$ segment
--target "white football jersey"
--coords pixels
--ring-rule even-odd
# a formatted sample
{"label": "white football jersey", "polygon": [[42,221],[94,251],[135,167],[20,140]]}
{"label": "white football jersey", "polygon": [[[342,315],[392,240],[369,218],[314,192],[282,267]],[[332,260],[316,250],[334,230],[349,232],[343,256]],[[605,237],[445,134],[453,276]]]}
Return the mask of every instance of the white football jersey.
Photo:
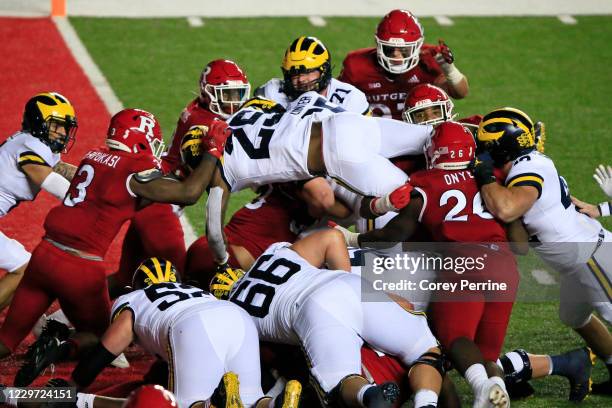
{"label": "white football jersey", "polygon": [[522,220],[532,240],[543,244],[534,247],[542,256],[564,253],[575,262],[580,255],[567,253],[569,246],[557,243],[582,243],[597,242],[602,226],[598,221],[578,212],[571,200],[569,189],[565,179],[559,175],[553,161],[543,154],[534,151],[515,160],[507,176],[505,183],[507,187],[530,185],[538,189],[539,195],[532,207],[523,215]]}
{"label": "white football jersey", "polygon": [[241,110],[228,119],[228,123],[232,130],[232,136],[227,140],[223,157],[223,174],[233,192],[272,183],[312,178],[307,167],[307,160],[312,122],[337,112],[344,112],[342,108],[330,103],[323,97],[314,92],[307,92],[290,104],[285,113],[265,113],[250,107]]}
{"label": "white football jersey", "polygon": [[[332,281],[348,273],[344,271],[335,271],[315,268],[290,248],[291,243],[281,242],[272,245],[261,255],[253,266],[238,283],[234,285],[230,294],[230,300],[244,309],[252,316],[262,340],[292,344],[299,344],[297,337],[294,332],[293,326],[299,306],[318,288],[324,285],[333,285]],[[330,309],[335,306],[329,305]]]}
{"label": "white football jersey", "polygon": [[[326,95],[324,95],[329,101],[343,108],[347,111],[361,114],[365,114],[369,112],[369,104],[365,94],[353,85],[332,78],[328,86]],[[282,88],[283,80],[278,78],[273,78],[255,90],[255,95],[271,99],[285,107],[292,103],[289,97],[284,93]]]}
{"label": "white football jersey", "polygon": [[214,307],[219,301],[211,294],[198,288],[178,283],[161,283],[126,294],[116,299],[112,309],[113,318],[126,309],[133,311],[134,327],[134,333],[137,340],[146,350],[161,357],[166,358],[168,335],[171,325],[180,317],[181,319],[210,307]]}
{"label": "white football jersey", "polygon": [[34,199],[40,190],[40,188],[29,181],[25,173],[21,171],[20,165],[29,164],[36,164],[47,165],[51,167],[55,166],[60,160],[60,154],[52,152],[49,147],[37,138],[26,132],[20,131],[9,137],[4,143],[0,145],[0,173],[2,176],[0,179],[0,217],[5,215],[21,201],[30,201]]}

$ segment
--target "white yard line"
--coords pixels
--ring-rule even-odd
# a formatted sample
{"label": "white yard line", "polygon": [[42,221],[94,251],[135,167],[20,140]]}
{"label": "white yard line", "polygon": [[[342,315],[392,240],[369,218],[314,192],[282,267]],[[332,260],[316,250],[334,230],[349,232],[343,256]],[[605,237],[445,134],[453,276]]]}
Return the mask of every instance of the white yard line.
{"label": "white yard line", "polygon": [[309,15],[308,20],[313,26],[320,27],[325,27],[327,24],[327,22],[323,17],[319,16],[310,16]]}
{"label": "white yard line", "polygon": [[450,26],[454,25],[454,23],[452,19],[446,16],[434,16],[434,18],[439,25],[442,26]]}
{"label": "white yard line", "polygon": [[539,284],[544,285],[554,285],[556,284],[556,280],[554,278],[550,273],[545,270],[539,269],[535,269],[530,272],[533,277]]}
{"label": "white yard line", "polygon": [[563,23],[569,25],[576,25],[577,23],[577,21],[573,16],[569,15],[560,15],[556,17]]}
{"label": "white yard line", "polygon": [[204,26],[204,21],[199,17],[193,16],[191,17],[187,17],[188,24],[192,27],[200,27]]}
{"label": "white yard line", "polygon": [[[72,26],[67,18],[61,17],[54,17],[53,20],[57,28],[75,59],[81,67],[111,115],[123,109],[123,105],[114,92],[107,80],[93,60]],[[192,226],[189,222],[185,215],[181,215],[180,221],[183,228],[185,243],[187,247],[198,238]]]}

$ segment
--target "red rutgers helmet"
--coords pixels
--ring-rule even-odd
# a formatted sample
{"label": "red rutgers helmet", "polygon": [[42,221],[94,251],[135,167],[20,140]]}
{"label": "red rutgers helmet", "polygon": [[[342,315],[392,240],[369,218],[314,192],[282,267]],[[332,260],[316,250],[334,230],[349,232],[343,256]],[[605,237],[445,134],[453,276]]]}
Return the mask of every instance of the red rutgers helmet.
{"label": "red rutgers helmet", "polygon": [[158,408],[179,407],[173,394],[159,385],[145,385],[131,392],[123,406],[123,408]]}
{"label": "red rutgers helmet", "polygon": [[121,111],[114,115],[111,119],[107,134],[106,145],[113,149],[134,153],[147,153],[151,154],[157,158],[161,156],[165,146],[162,138],[160,126],[154,115],[146,111],[139,109],[129,108]]}
{"label": "red rutgers helmet", "polygon": [[200,81],[200,95],[203,101],[207,101],[211,111],[226,119],[238,110],[238,108],[250,97],[250,85],[246,76],[240,67],[234,62],[230,60],[219,59],[210,62],[204,69],[201,74]]}
{"label": "red rutgers helmet", "polygon": [[476,146],[474,138],[471,132],[459,123],[452,121],[447,121],[436,127],[432,137],[425,145],[424,150],[427,162],[427,169],[435,168],[447,170],[459,170],[467,168],[470,163],[475,157]]}
{"label": "red rutgers helmet", "polygon": [[424,40],[424,31],[418,20],[410,11],[397,9],[391,11],[382,19],[377,28],[375,36],[377,44],[377,54],[378,60],[381,66],[390,73],[397,74],[404,73],[415,67],[419,61],[420,50]]}
{"label": "red rutgers helmet", "polygon": [[419,84],[410,91],[405,101],[404,110],[402,114],[404,121],[415,124],[434,125],[451,120],[456,116],[452,112],[454,105],[444,90],[431,84]]}

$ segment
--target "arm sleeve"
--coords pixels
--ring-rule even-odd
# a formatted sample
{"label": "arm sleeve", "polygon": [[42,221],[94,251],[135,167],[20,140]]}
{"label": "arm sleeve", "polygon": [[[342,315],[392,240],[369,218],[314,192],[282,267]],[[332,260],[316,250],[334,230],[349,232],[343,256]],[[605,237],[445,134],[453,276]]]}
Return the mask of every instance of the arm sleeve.
{"label": "arm sleeve", "polygon": [[214,187],[210,189],[206,206],[206,216],[207,236],[210,247],[216,259],[225,259],[227,255],[227,250],[224,239],[223,234],[222,206],[223,198],[223,191],[221,187]]}

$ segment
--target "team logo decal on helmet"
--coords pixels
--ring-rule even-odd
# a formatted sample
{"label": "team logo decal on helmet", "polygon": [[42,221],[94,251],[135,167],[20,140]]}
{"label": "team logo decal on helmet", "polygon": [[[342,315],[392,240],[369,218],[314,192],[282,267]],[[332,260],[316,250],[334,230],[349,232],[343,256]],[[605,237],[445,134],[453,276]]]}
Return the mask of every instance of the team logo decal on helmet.
{"label": "team logo decal on helmet", "polygon": [[418,64],[420,51],[424,40],[424,31],[417,18],[410,11],[396,9],[385,15],[379,24],[375,36],[377,47],[377,56],[379,64],[387,71],[394,74],[398,74],[406,72],[413,68]]}
{"label": "team logo decal on helmet", "polygon": [[146,111],[139,109],[129,108],[121,111],[114,115],[111,119],[107,134],[106,144],[111,148],[132,153],[149,153],[159,159],[165,148],[162,137],[160,125],[154,115]]}
{"label": "team logo decal on helmet", "polygon": [[476,144],[472,133],[460,123],[451,121],[446,121],[435,128],[431,138],[424,147],[424,151],[427,163],[427,169],[435,168],[447,170],[457,170],[466,169],[474,158],[476,153]]}
{"label": "team logo decal on helmet", "polygon": [[499,167],[507,162],[515,159],[535,149],[535,136],[534,125],[530,117],[525,113],[515,108],[505,107],[506,108],[497,109],[484,116],[479,126],[477,134],[477,140],[479,149],[489,152],[496,166]]}
{"label": "team logo decal on helmet", "polygon": [[444,90],[430,84],[419,84],[412,89],[406,98],[404,110],[402,114],[404,121],[415,124],[434,125],[451,120],[457,115],[452,114],[454,105]]}
{"label": "team logo decal on helmet", "polygon": [[74,108],[67,98],[56,92],[44,92],[36,95],[28,100],[25,106],[22,124],[22,129],[28,132],[46,144],[54,153],[67,152],[75,139],[76,132],[78,127]]}
{"label": "team logo decal on helmet", "polygon": [[238,110],[241,105],[249,98],[251,87],[246,76],[240,67],[234,62],[230,60],[219,59],[210,62],[203,70],[200,77],[200,94],[202,99],[208,102],[210,110],[220,116],[226,119]]}
{"label": "team logo decal on helmet", "polygon": [[228,299],[231,290],[234,284],[235,284],[244,276],[245,272],[241,269],[236,269],[227,267],[222,271],[216,273],[211,280],[209,285],[210,291],[216,298],[221,299]]}
{"label": "team logo decal on helmet", "polygon": [[186,132],[181,141],[180,155],[183,163],[192,171],[199,165],[202,159],[202,145],[201,138],[208,133],[208,126],[198,125],[197,126],[193,126]]}
{"label": "team logo decal on helmet", "polygon": [[139,289],[152,285],[167,282],[178,282],[180,281],[178,272],[171,262],[157,257],[152,257],[142,262],[135,271],[132,280],[132,288]]}
{"label": "team logo decal on helmet", "polygon": [[[331,57],[329,52],[323,43],[315,37],[311,37],[301,36],[293,41],[286,51],[283,59],[281,68],[284,77],[283,84],[283,91],[292,99],[294,99],[303,93],[309,91],[313,91],[320,92],[328,86],[331,80],[332,71],[331,66]],[[314,71],[320,72],[319,78],[305,85],[300,85],[297,89],[292,83],[291,79],[294,75],[312,72]]]}

